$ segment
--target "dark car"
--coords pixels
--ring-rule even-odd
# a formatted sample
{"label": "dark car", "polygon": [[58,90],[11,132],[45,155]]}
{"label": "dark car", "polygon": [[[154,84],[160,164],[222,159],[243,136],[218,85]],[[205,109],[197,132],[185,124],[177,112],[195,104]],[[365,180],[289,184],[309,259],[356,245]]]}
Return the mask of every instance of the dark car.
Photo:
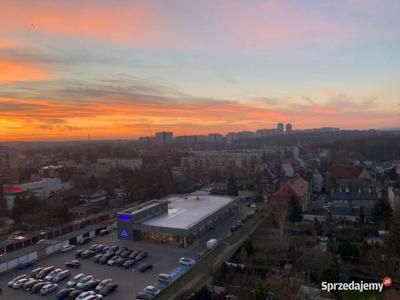
{"label": "dark car", "polygon": [[135,258],[136,261],[140,261],[147,257],[148,256],[147,252],[143,251],[139,253]]}
{"label": "dark car", "polygon": [[82,265],[81,264],[79,260],[71,260],[73,261],[69,261],[65,263],[65,267],[66,266],[70,268],[78,268]]}
{"label": "dark car", "polygon": [[109,294],[115,290],[116,288],[117,290],[118,284],[114,282],[109,282],[111,283],[106,284],[106,286],[101,289],[99,293],[104,296],[108,295]]}
{"label": "dark car", "polygon": [[56,298],[59,299],[63,299],[67,298],[72,291],[74,291],[74,289],[72,288],[64,288],[62,289],[56,293]]}
{"label": "dark car", "polygon": [[33,293],[39,293],[42,287],[48,284],[48,282],[43,281],[38,283],[37,283],[32,287],[30,291]]}
{"label": "dark car", "polygon": [[68,299],[73,300],[77,298],[82,292],[82,290],[75,289],[71,292],[70,293],[68,297]]}
{"label": "dark car", "polygon": [[110,253],[108,254],[104,254],[101,258],[100,260],[99,258],[99,263],[104,264],[106,264],[108,260],[112,258],[114,255]]}
{"label": "dark car", "polygon": [[134,259],[130,259],[126,260],[122,265],[124,268],[129,268],[135,264],[136,262],[136,260]]}
{"label": "dark car", "polygon": [[114,254],[119,256],[124,250],[127,250],[123,248],[125,247],[121,247],[115,251]]}
{"label": "dark car", "polygon": [[238,230],[238,226],[237,225],[233,225],[230,227],[230,231],[233,232]]}
{"label": "dark car", "polygon": [[93,244],[87,249],[90,250],[95,251],[96,247],[100,245],[98,244]]}
{"label": "dark car", "polygon": [[106,248],[106,246],[101,244],[99,245],[97,245],[94,250],[96,253],[102,253],[105,246]]}
{"label": "dark car", "polygon": [[83,237],[83,238],[77,241],[77,243],[78,245],[82,245],[89,242],[91,239],[90,237]]}
{"label": "dark car", "polygon": [[86,250],[79,249],[81,250],[77,250],[74,255],[76,255],[74,256],[78,258],[82,256],[80,255]]}
{"label": "dark car", "polygon": [[119,248],[119,246],[118,245],[114,245],[110,247],[110,251],[111,250],[115,253]]}
{"label": "dark car", "polygon": [[31,277],[36,278],[36,275],[44,268],[40,267],[38,268],[37,268],[31,271]]}
{"label": "dark car", "polygon": [[136,298],[136,299],[141,300],[147,300],[152,299],[152,296],[144,292],[139,292]]}
{"label": "dark car", "polygon": [[54,266],[50,266],[48,267],[47,267],[41,270],[36,276],[37,279],[41,279],[45,277],[56,268]]}
{"label": "dark car", "polygon": [[95,253],[96,252],[89,250],[85,250],[87,251],[82,252],[80,257],[84,259],[88,258],[89,257],[94,255]]}
{"label": "dark car", "polygon": [[132,252],[132,250],[124,250],[120,255],[120,257],[125,258],[127,258]]}
{"label": "dark car", "polygon": [[102,229],[104,230],[101,230],[99,234],[102,236],[109,234],[110,231],[106,229]]}
{"label": "dark car", "polygon": [[29,281],[25,283],[22,287],[22,289],[26,291],[30,291],[34,285],[40,282],[41,282],[41,280],[31,279]]}
{"label": "dark car", "polygon": [[142,251],[139,250],[135,250],[137,251],[133,251],[129,256],[129,259],[135,259],[135,257]]}
{"label": "dark car", "polygon": [[121,266],[127,259],[122,257],[120,257],[115,261],[114,265],[117,266]]}
{"label": "dark car", "polygon": [[152,264],[145,264],[141,266],[140,265],[139,270],[140,272],[144,272],[154,267],[153,266]]}
{"label": "dark car", "polygon": [[110,246],[105,246],[102,251],[104,253],[105,253],[109,252],[110,248]]}
{"label": "dark car", "polygon": [[103,256],[103,254],[97,254],[93,257],[92,261],[93,259],[93,262],[99,262],[99,261]]}
{"label": "dark car", "polygon": [[34,265],[35,263],[35,261],[25,261],[27,262],[23,262],[19,264],[18,264],[17,268],[20,269],[25,269],[30,267]]}
{"label": "dark car", "polygon": [[91,280],[87,282],[82,288],[82,290],[87,291],[94,289],[100,282],[100,280]]}

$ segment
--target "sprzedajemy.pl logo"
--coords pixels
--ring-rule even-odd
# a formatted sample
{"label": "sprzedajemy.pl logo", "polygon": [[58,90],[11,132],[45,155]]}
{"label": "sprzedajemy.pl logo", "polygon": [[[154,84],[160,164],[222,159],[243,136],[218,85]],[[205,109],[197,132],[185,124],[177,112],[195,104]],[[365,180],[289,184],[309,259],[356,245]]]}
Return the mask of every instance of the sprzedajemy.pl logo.
{"label": "sprzedajemy.pl logo", "polygon": [[392,285],[392,279],[389,277],[384,277],[380,283],[378,282],[374,283],[368,282],[362,282],[364,281],[357,282],[353,281],[348,283],[330,283],[325,281],[321,283],[321,289],[328,292],[333,291],[345,291],[349,290],[362,292],[365,291],[377,291],[382,292],[384,286],[388,287]]}

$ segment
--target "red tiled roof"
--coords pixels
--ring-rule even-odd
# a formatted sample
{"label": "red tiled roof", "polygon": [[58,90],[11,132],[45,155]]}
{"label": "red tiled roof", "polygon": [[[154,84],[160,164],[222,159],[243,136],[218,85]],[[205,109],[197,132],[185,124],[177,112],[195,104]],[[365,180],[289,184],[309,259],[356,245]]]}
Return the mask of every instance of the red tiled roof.
{"label": "red tiled roof", "polygon": [[344,179],[357,179],[360,175],[364,168],[361,166],[336,166],[332,168],[328,171],[328,175],[334,177]]}
{"label": "red tiled roof", "polygon": [[272,195],[271,200],[273,202],[288,202],[291,196],[294,195],[298,201],[302,204],[304,203],[306,196],[307,191],[309,184],[306,180],[301,177],[295,179],[281,183],[278,190]]}

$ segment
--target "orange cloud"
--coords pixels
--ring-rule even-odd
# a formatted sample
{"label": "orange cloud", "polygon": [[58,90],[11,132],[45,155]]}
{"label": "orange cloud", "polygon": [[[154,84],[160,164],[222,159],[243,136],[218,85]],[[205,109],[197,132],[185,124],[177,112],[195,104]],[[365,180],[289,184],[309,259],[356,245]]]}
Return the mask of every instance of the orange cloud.
{"label": "orange cloud", "polygon": [[0,59],[0,84],[18,81],[33,81],[38,80],[49,79],[53,77],[53,74],[50,72],[45,70],[37,65],[33,63],[21,61],[10,59]]}

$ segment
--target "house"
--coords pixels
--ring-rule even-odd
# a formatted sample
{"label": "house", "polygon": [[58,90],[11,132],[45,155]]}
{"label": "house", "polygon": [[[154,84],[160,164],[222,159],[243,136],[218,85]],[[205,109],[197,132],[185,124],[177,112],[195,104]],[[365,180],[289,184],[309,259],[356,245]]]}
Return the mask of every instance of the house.
{"label": "house", "polygon": [[310,184],[302,177],[299,176],[295,178],[281,183],[278,190],[272,195],[271,200],[272,203],[284,204],[288,204],[291,197],[295,197],[295,198],[302,206],[303,211],[307,210],[308,204],[310,200]]}
{"label": "house", "polygon": [[373,179],[367,169],[361,166],[347,165],[342,166],[335,166],[330,169],[327,173],[326,178],[326,190],[328,193],[338,188],[343,189],[347,191],[354,191],[360,189],[364,191],[369,189],[373,187]]}
{"label": "house", "polygon": [[400,185],[392,184],[394,185],[389,185],[387,189],[388,195],[388,200],[391,207],[394,210],[400,207]]}
{"label": "house", "polygon": [[323,185],[323,177],[317,168],[315,168],[312,173],[311,180],[311,189],[313,193],[319,193],[322,191]]}
{"label": "house", "polygon": [[333,206],[337,207],[341,207],[360,208],[361,206],[365,208],[372,208],[377,200],[379,199],[377,192],[371,191],[366,192],[359,190],[361,191],[353,192],[335,191],[331,193],[331,198]]}

